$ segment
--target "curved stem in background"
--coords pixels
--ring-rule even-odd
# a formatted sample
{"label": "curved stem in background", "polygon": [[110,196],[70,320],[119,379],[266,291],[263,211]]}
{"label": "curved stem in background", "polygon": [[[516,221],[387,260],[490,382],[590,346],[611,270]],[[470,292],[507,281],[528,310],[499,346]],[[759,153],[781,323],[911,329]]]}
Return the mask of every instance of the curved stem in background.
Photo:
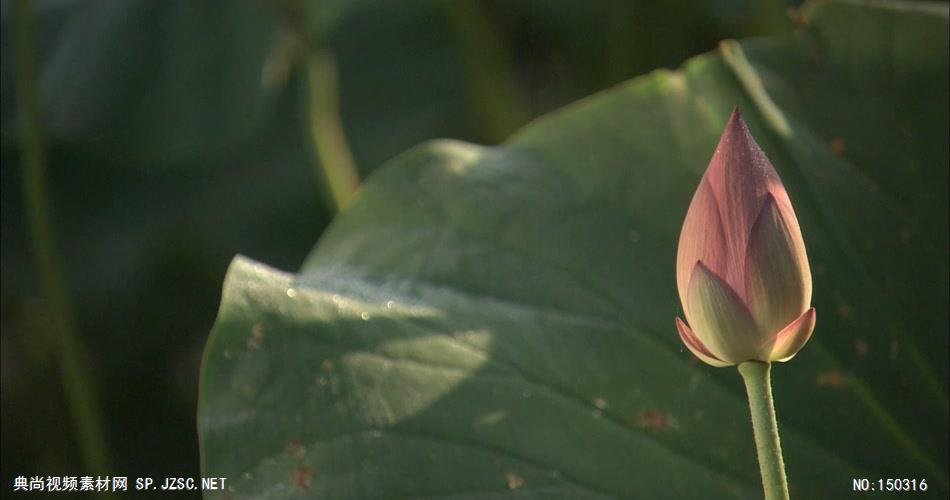
{"label": "curved stem in background", "polygon": [[504,34],[493,22],[481,3],[471,0],[442,1],[447,22],[457,37],[466,63],[469,106],[473,114],[478,117],[481,131],[492,142],[501,142],[530,120],[532,116],[516,77],[515,66],[511,55],[507,49]]}
{"label": "curved stem in background", "polygon": [[360,181],[358,172],[346,140],[339,109],[339,81],[336,60],[333,54],[327,50],[316,49],[305,54],[305,79],[308,92],[308,122],[314,148],[322,168],[322,173],[337,213],[343,210],[352,198],[359,186]]}
{"label": "curved stem in background", "polygon": [[339,72],[334,54],[321,43],[311,39],[307,32],[306,12],[303,5],[291,2],[283,5],[284,33],[272,49],[262,68],[261,82],[264,89],[274,90],[282,88],[287,82],[293,69],[302,69],[300,96],[304,109],[303,117],[307,120],[302,126],[306,131],[306,140],[312,151],[311,164],[320,189],[325,189],[335,214],[341,212],[348,204],[359,187],[360,177],[348,145],[341,118],[339,102]]}
{"label": "curved stem in background", "polygon": [[750,408],[761,476],[766,500],[789,500],[787,481],[774,407],[770,379],[771,364],[758,361],[747,361],[737,366],[746,386]]}
{"label": "curved stem in background", "polygon": [[83,464],[90,475],[109,474],[110,467],[96,390],[87,362],[88,358],[81,344],[67,290],[63,264],[57,250],[58,246],[52,220],[47,183],[47,164],[45,139],[40,118],[40,109],[34,38],[35,29],[27,0],[16,0],[13,7],[16,103],[20,120],[20,150],[24,201],[33,252],[40,289],[48,304],[64,391],[74,424]]}

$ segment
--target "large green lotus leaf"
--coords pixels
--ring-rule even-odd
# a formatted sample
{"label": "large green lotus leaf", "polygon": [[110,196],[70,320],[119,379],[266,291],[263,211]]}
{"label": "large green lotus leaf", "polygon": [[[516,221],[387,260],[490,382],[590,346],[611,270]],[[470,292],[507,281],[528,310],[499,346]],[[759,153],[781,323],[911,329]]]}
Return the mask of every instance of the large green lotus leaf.
{"label": "large green lotus leaf", "polygon": [[803,228],[814,273],[818,325],[813,339],[795,359],[772,370],[791,492],[797,498],[841,498],[852,493],[852,478],[926,478],[928,497],[946,497],[948,463],[948,322],[947,174],[948,17],[946,7],[826,2],[804,7],[801,31],[792,38],[723,43],[718,53],[697,57],[675,72],[659,71],[590,98],[530,125],[501,146],[489,148],[448,141],[427,143],[391,161],[372,176],[351,208],[337,219],[296,275],[238,257],[227,276],[219,315],[206,349],[200,386],[199,427],[204,475],[229,477],[228,490],[208,497],[409,498],[756,498],[762,495],[744,392],[735,369],[716,369],[699,363],[682,347],[672,323],[679,311],[674,281],[675,244],[687,204],[733,106],[739,105],[758,140],[785,180]]}

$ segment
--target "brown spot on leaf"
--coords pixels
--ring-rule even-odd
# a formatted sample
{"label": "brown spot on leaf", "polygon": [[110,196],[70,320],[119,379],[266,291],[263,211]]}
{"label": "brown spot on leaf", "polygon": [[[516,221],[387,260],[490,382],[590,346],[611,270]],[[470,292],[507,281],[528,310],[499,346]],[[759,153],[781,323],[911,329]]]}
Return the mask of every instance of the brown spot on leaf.
{"label": "brown spot on leaf", "polygon": [[512,472],[506,472],[505,477],[507,486],[510,490],[514,490],[520,488],[525,485],[525,480],[520,476]]}
{"label": "brown spot on leaf", "polygon": [[858,355],[863,357],[867,355],[869,351],[869,344],[865,340],[861,339],[857,339],[855,342],[855,349]]}
{"label": "brown spot on leaf", "polygon": [[839,136],[834,138],[831,142],[831,149],[836,155],[840,155],[844,153],[846,149],[846,144],[843,138]]}
{"label": "brown spot on leaf", "polygon": [[637,426],[653,432],[657,432],[670,429],[672,426],[670,418],[668,414],[658,409],[650,409],[641,413],[634,418],[634,422]]}
{"label": "brown spot on leaf", "polygon": [[792,7],[788,7],[786,11],[789,18],[791,22],[797,26],[802,27],[806,26],[808,21],[805,15],[800,9]]}
{"label": "brown spot on leaf", "polygon": [[851,311],[851,307],[846,302],[841,302],[838,306],[838,313],[842,318],[846,318],[850,316]]}
{"label": "brown spot on leaf", "polygon": [[844,386],[846,382],[846,378],[838,371],[830,370],[818,374],[816,378],[816,385],[819,387],[840,388]]}
{"label": "brown spot on leaf", "polygon": [[257,349],[260,345],[263,338],[264,332],[264,326],[260,323],[255,323],[252,327],[251,331],[251,335],[247,341],[247,345],[248,349]]}
{"label": "brown spot on leaf", "polygon": [[306,452],[306,448],[300,443],[295,441],[290,441],[287,445],[285,449],[286,453],[291,457],[295,459],[301,459],[305,456]]}
{"label": "brown spot on leaf", "polygon": [[292,478],[294,485],[306,491],[309,490],[314,475],[314,471],[313,467],[307,466],[300,466],[294,468],[292,472]]}

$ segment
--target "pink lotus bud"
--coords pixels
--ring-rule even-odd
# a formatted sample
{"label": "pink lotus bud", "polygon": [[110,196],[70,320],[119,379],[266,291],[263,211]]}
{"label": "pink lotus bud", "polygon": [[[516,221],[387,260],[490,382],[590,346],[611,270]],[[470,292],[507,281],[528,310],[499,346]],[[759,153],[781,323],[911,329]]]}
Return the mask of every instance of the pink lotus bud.
{"label": "pink lotus bud", "polygon": [[676,317],[676,325],[683,342],[699,359],[713,366],[736,365],[748,360],[785,361],[794,356],[810,338],[815,324],[815,310],[810,306],[812,291],[811,274],[799,225],[786,191],[775,170],[751,135],[737,108],[732,113],[706,171],[691,201],[680,236],[676,266],[678,291],[689,326]]}

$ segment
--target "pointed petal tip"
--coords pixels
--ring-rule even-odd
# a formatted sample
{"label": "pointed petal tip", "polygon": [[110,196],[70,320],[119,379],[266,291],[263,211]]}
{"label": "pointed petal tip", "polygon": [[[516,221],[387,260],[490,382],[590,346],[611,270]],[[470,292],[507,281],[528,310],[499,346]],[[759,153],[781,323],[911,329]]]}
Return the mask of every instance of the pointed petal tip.
{"label": "pointed petal tip", "polygon": [[735,129],[741,130],[748,128],[743,116],[737,104],[730,114],[729,118],[727,122],[726,130]]}
{"label": "pointed petal tip", "polygon": [[733,109],[730,115],[730,122],[734,119],[742,120],[742,115],[740,109],[738,105],[734,105]]}
{"label": "pointed petal tip", "polygon": [[764,180],[771,177],[772,167],[761,148],[755,140],[747,124],[737,106],[730,116],[721,134],[715,151],[706,170],[719,171],[717,176],[727,176],[727,172],[745,172],[741,177],[726,179],[712,179],[717,194],[722,194],[731,186],[735,187],[736,183],[745,184],[755,192]]}
{"label": "pointed petal tip", "polygon": [[816,321],[816,312],[814,307],[811,307],[795,320],[783,329],[776,337],[768,357],[770,361],[774,361],[785,362],[793,358],[804,346],[808,341],[813,333]]}
{"label": "pointed petal tip", "polygon": [[707,364],[716,367],[721,367],[730,366],[730,364],[720,359],[711,353],[690,328],[679,317],[675,317],[675,324],[681,339],[688,349],[699,359]]}
{"label": "pointed petal tip", "polygon": [[692,268],[691,269],[691,274],[696,272],[701,269],[703,272],[708,273],[715,274],[713,270],[708,266],[704,263],[702,259],[697,259]]}

